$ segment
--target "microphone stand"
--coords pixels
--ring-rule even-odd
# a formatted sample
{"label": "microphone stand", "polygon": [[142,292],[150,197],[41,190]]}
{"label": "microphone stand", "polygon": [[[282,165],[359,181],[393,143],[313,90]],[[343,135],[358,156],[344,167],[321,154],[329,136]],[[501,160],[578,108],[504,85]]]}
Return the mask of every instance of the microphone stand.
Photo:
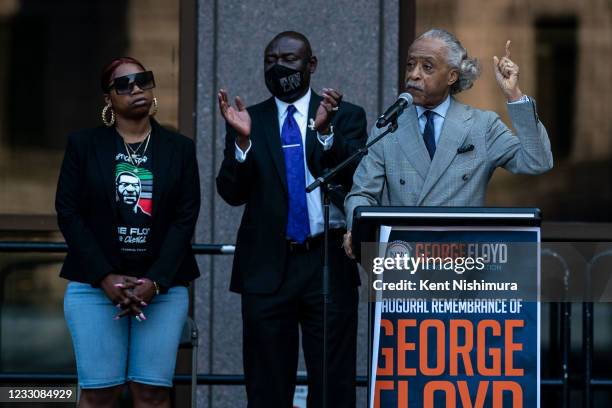
{"label": "microphone stand", "polygon": [[330,302],[329,275],[329,242],[330,204],[329,191],[331,188],[330,180],[347,166],[368,153],[368,149],[389,133],[395,132],[397,128],[397,114],[385,131],[373,139],[364,146],[359,149],[352,155],[317,179],[305,188],[308,194],[320,186],[323,196],[324,224],[324,252],[323,275],[322,287],[323,295],[323,362],[322,385],[323,402],[322,407],[327,408],[328,380],[328,306]]}

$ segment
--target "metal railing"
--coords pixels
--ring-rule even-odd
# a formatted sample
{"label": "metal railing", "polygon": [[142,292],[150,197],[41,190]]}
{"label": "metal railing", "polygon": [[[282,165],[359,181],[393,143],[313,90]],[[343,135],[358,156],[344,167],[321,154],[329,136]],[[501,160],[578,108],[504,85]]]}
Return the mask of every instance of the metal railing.
{"label": "metal railing", "polygon": [[[560,311],[560,331],[558,347],[561,351],[561,377],[542,378],[540,382],[542,388],[561,388],[561,407],[569,407],[571,389],[583,389],[582,407],[589,408],[593,406],[593,389],[612,388],[612,378],[593,378],[593,362],[594,342],[593,333],[594,327],[593,302],[582,302],[584,367],[582,371],[570,370],[571,340],[571,302],[551,303]],[[23,384],[56,384],[77,383],[77,374],[41,373],[5,373],[0,373],[0,383]],[[67,247],[66,243],[52,242],[32,242],[0,241],[0,253],[66,253]],[[245,378],[243,374],[230,374],[226,375],[197,373],[197,385],[245,385]],[[226,255],[233,254],[235,246],[226,244],[192,244],[193,252],[197,255]],[[542,254],[558,261],[564,272],[564,285],[568,286],[569,268],[562,256],[552,250],[543,249]],[[598,260],[607,256],[612,256],[612,251],[605,251],[594,255],[588,263],[587,276],[590,277],[591,270]],[[191,375],[174,375],[174,384],[191,384]],[[356,376],[356,386],[367,387],[367,376]],[[297,385],[307,385],[307,376],[297,376]],[[570,241],[563,239],[544,239],[544,242],[551,242]],[[550,324],[555,324],[553,317]],[[551,336],[551,342],[555,340]],[[586,241],[582,239],[577,241]]]}

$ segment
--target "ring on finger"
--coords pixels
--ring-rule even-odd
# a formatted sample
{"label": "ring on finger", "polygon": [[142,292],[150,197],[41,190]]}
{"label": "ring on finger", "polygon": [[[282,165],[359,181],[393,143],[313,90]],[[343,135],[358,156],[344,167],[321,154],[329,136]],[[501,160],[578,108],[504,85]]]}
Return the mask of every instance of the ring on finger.
{"label": "ring on finger", "polygon": [[333,111],[338,111],[339,107],[338,106],[332,107],[331,111],[332,110]]}

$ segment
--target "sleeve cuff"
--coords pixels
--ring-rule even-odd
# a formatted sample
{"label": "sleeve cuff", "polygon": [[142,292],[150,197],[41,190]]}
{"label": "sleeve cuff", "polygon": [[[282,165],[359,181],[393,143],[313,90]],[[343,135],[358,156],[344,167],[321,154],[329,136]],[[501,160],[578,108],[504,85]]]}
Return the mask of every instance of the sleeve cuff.
{"label": "sleeve cuff", "polygon": [[519,100],[512,102],[507,102],[509,105],[514,104],[518,104],[525,103],[530,101],[529,97],[527,95],[523,95]]}
{"label": "sleeve cuff", "polygon": [[249,144],[247,149],[245,150],[247,151],[242,151],[239,146],[235,143],[235,158],[238,162],[242,163],[246,160],[248,152],[249,152],[252,146],[252,144],[250,140],[249,139]]}
{"label": "sleeve cuff", "polygon": [[329,134],[325,135],[322,135],[317,132],[317,138],[319,142],[323,146],[323,150],[326,151],[330,150],[333,144],[334,138],[334,134],[333,132]]}

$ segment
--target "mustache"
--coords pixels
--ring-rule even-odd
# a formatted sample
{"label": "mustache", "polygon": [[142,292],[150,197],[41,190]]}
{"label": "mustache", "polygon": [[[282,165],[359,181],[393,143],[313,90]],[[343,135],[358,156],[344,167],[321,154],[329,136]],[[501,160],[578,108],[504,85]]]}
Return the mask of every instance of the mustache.
{"label": "mustache", "polygon": [[414,83],[410,82],[406,82],[404,85],[406,90],[413,89],[417,90],[418,91],[424,92],[424,89],[420,86]]}

